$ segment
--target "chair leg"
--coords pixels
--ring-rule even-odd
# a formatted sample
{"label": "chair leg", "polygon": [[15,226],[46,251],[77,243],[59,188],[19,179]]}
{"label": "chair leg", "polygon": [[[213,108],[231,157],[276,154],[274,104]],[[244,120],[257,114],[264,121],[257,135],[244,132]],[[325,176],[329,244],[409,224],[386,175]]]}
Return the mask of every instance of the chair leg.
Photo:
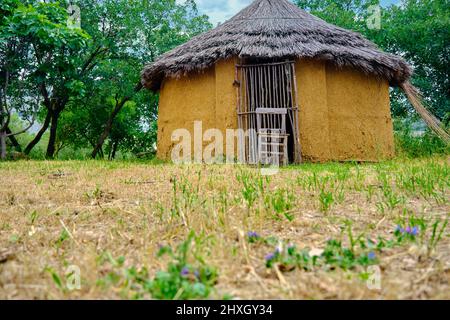
{"label": "chair leg", "polygon": [[258,156],[257,162],[258,164],[262,163],[262,139],[261,135],[258,134],[258,143],[257,148],[258,146],[257,154],[257,158]]}
{"label": "chair leg", "polygon": [[288,142],[286,136],[284,139],[284,147],[283,147],[284,149],[283,154],[284,152],[283,158],[283,162],[284,166],[288,165]]}

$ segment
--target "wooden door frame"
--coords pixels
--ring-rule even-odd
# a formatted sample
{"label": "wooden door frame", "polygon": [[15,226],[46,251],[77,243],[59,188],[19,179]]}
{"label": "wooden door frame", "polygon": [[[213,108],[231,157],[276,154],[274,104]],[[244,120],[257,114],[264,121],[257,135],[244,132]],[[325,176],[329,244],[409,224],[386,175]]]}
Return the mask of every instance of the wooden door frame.
{"label": "wooden door frame", "polygon": [[[263,81],[266,86],[271,83],[273,88],[273,83],[280,84],[288,88],[286,92],[282,94],[282,98],[276,97],[277,101],[284,103],[281,107],[288,109],[288,118],[291,124],[294,144],[294,164],[302,163],[302,153],[300,140],[299,119],[299,110],[297,84],[295,65],[295,61],[288,60],[281,62],[245,64],[241,63],[236,64],[235,69],[235,83],[237,94],[237,111],[239,135],[238,142],[239,161],[248,164],[255,164],[255,158],[258,150],[251,150],[250,141],[256,138],[249,136],[252,134],[249,129],[254,129],[256,126],[255,100],[262,100],[262,95],[269,96],[277,92],[265,92],[262,90],[251,92],[246,79],[252,78],[252,80]],[[256,69],[259,68],[270,72],[264,75]],[[273,76],[273,80],[268,78]],[[277,69],[280,75],[276,73]],[[241,135],[245,132],[245,136]]]}

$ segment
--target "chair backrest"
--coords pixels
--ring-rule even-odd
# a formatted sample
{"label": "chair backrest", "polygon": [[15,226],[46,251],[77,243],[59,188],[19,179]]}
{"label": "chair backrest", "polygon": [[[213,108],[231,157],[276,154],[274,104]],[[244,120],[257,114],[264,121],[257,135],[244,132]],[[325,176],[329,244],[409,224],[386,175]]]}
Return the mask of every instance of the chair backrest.
{"label": "chair backrest", "polygon": [[263,133],[272,134],[270,133],[279,134],[286,134],[286,118],[288,111],[286,108],[257,108],[255,112],[257,119],[257,129],[258,133]]}

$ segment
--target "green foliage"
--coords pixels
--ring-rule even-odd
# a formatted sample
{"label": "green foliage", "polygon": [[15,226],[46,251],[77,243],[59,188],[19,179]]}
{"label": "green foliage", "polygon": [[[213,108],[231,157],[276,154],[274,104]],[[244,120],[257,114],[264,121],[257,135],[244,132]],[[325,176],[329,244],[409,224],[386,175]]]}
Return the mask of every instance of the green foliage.
{"label": "green foliage", "polygon": [[272,268],[275,266],[279,267],[280,271],[291,271],[297,268],[301,270],[311,271],[317,268],[323,268],[326,270],[332,270],[338,268],[345,270],[355,269],[357,266],[366,267],[377,262],[375,254],[370,250],[370,246],[366,244],[362,246],[361,250],[357,251],[352,248],[346,247],[339,241],[332,239],[327,242],[325,247],[320,255],[313,253],[308,249],[299,250],[296,246],[290,245],[285,248],[277,248],[273,253],[266,256],[266,268]]}
{"label": "green foliage", "polygon": [[[414,67],[413,83],[420,88],[426,98],[432,112],[445,121],[449,122],[450,104],[449,100],[450,84],[448,73],[449,60],[450,18],[447,0],[402,0],[400,6],[392,5],[381,10],[381,30],[374,30],[367,27],[367,18],[372,12],[367,8],[371,5],[379,5],[379,0],[296,0],[297,5],[330,23],[359,32],[374,42],[386,51],[402,56]],[[394,115],[404,117],[414,114],[411,107],[400,90],[396,89],[391,92],[392,108]]]}
{"label": "green foliage", "polygon": [[165,270],[158,271],[155,276],[151,278],[147,268],[125,267],[125,259],[122,257],[116,260],[108,252],[99,258],[101,265],[108,261],[115,269],[98,281],[98,286],[105,287],[112,285],[120,288],[124,296],[139,299],[145,298],[149,294],[152,298],[169,300],[205,299],[209,297],[214,290],[218,278],[218,274],[215,268],[207,265],[196,248],[202,243],[202,238],[191,232],[185,241],[180,244],[175,250],[167,246],[160,247],[157,258],[168,256],[170,260]]}
{"label": "green foliage", "polygon": [[393,188],[388,177],[388,173],[384,170],[378,170],[378,180],[381,185],[381,189],[382,193],[380,203],[379,201],[377,205],[379,209],[383,214],[385,208],[392,210],[401,204],[405,202],[404,196],[398,194]]}
{"label": "green foliage", "polygon": [[448,203],[448,199],[447,190],[450,185],[450,169],[448,166],[430,162],[427,167],[415,166],[408,166],[394,175],[396,187],[410,195],[420,196],[426,199],[434,199],[439,204],[444,204]]}
{"label": "green foliage", "polygon": [[[345,232],[346,230],[349,245],[345,246],[342,241],[334,239],[328,240],[322,250],[310,250],[309,248],[299,249],[294,245],[290,245],[286,246],[282,243],[278,245],[273,253],[268,254],[265,258],[266,268],[272,268],[276,267],[283,272],[287,272],[296,269],[307,271],[313,271],[318,268],[328,271],[337,269],[348,270],[353,270],[359,267],[365,267],[379,263],[382,253],[386,250],[405,245],[414,244],[425,246],[426,250],[426,254],[430,255],[437,245],[442,239],[448,224],[448,219],[444,220],[438,219],[432,224],[424,219],[412,216],[407,220],[402,220],[396,228],[391,239],[386,239],[382,237],[378,237],[377,242],[367,238],[362,234],[355,238],[353,234],[350,222],[346,223]],[[269,243],[259,236],[257,241],[249,241],[254,244],[261,243]]]}
{"label": "green foliage", "polygon": [[294,208],[295,202],[295,195],[291,191],[284,189],[280,189],[273,192],[267,193],[264,200],[266,208],[270,210],[273,214],[273,217],[278,220],[282,217],[286,218],[288,221],[292,221],[293,219],[292,213],[290,211]]}
{"label": "green foliage", "polygon": [[317,261],[317,257],[311,257],[308,250],[303,250],[299,251],[295,246],[290,246],[285,250],[280,250],[278,247],[273,253],[266,256],[266,268],[272,268],[276,265],[280,267],[280,270],[285,271],[291,271],[297,267],[304,270],[310,270],[316,265]]}
{"label": "green foliage", "polygon": [[49,267],[46,267],[44,271],[50,274],[51,277],[53,281],[57,288],[63,291],[65,290],[64,287],[61,277],[58,274],[53,268]]}
{"label": "green foliage", "polygon": [[394,233],[395,239],[395,245],[401,245],[407,243],[415,243],[426,248],[426,254],[430,255],[442,239],[445,231],[448,225],[448,218],[443,220],[439,219],[434,220],[434,222],[420,217],[412,216],[408,220],[404,219],[401,219]]}
{"label": "green foliage", "polygon": [[[3,29],[5,23],[9,16],[11,16],[20,4],[20,0],[3,0],[0,4],[0,25]],[[2,37],[0,39],[2,41],[6,40]]]}
{"label": "green foliage", "polygon": [[383,12],[383,34],[376,38],[377,43],[387,50],[404,56],[414,67],[414,84],[420,88],[426,98],[432,112],[445,122],[449,122],[450,104],[449,96],[450,88],[450,81],[448,75],[448,67],[450,63],[450,48],[449,44],[450,34],[450,16],[447,0],[403,0],[401,6],[393,6]]}
{"label": "green foliage", "polygon": [[167,271],[161,271],[157,273],[154,279],[147,284],[148,289],[154,298],[159,299],[183,299],[181,300],[192,299],[207,298],[211,293],[217,281],[218,276],[215,269],[204,264],[201,260],[197,258],[194,264],[190,264],[188,260],[191,243],[194,239],[194,235],[192,232],[187,240],[179,246],[174,253],[171,248],[165,247],[161,248],[158,256],[168,255],[174,260],[168,264]]}
{"label": "green foliage", "polygon": [[428,243],[428,250],[430,251],[435,248],[436,248],[437,244],[441,241],[445,230],[448,224],[448,219],[444,221],[437,220],[432,226],[432,234],[430,239]]}
{"label": "green foliage", "polygon": [[90,192],[86,192],[84,195],[85,198],[89,200],[93,203],[99,203],[100,200],[104,197],[105,193],[100,187],[100,186],[97,185],[94,190]]}
{"label": "green foliage", "polygon": [[58,250],[62,246],[64,242],[70,238],[69,234],[65,228],[63,228],[58,238],[55,242],[55,245]]}
{"label": "green foliage", "polygon": [[31,119],[37,114],[39,120],[43,120],[47,113],[51,111],[56,115],[63,110],[69,96],[83,94],[83,85],[78,81],[80,76],[79,66],[81,59],[78,53],[91,43],[89,35],[81,29],[69,27],[67,24],[68,14],[66,9],[56,2],[24,1],[13,1],[14,5],[10,6],[0,26],[0,38],[4,41],[0,42],[0,54],[1,58],[0,71],[0,95],[4,96],[10,110],[14,110],[22,119]]}
{"label": "green foliage", "polygon": [[[36,60],[32,61],[25,59],[15,66],[17,69],[26,68],[27,74],[25,81],[30,82],[37,87],[46,82],[54,83],[61,80],[64,76],[69,77],[69,81],[64,84],[67,93],[77,94],[83,84],[73,79],[79,59],[76,53],[89,44],[89,35],[82,30],[68,27],[66,22],[68,18],[67,10],[56,3],[39,3],[33,4],[25,4],[19,3],[10,16],[6,18],[0,31],[3,38],[11,43],[18,42],[24,46],[23,54],[29,52],[35,56]],[[11,59],[17,58],[18,52],[13,50]],[[11,63],[6,67],[11,70]],[[57,89],[65,91],[61,86]]]}
{"label": "green foliage", "polygon": [[[344,247],[340,241],[333,240],[329,240],[323,252],[321,257],[323,258],[325,264],[332,267],[338,267],[345,270],[351,269],[358,265],[363,267],[376,263],[375,255],[371,252],[355,253],[355,251],[351,248]],[[361,246],[364,248],[371,247],[365,243]]]}
{"label": "green foliage", "polygon": [[250,243],[257,243],[263,240],[263,239],[258,233],[251,231],[247,233],[247,241]]}
{"label": "green foliage", "polygon": [[[81,8],[81,30],[67,25],[66,1],[4,0],[0,4],[0,88],[20,119],[30,119],[35,113],[41,125],[49,110],[58,109],[55,142],[45,134],[29,156],[43,158],[44,144],[55,144],[55,154],[63,158],[85,158],[96,144],[115,107],[127,98],[129,100],[112,122],[112,126],[100,155],[107,158],[151,157],[155,154],[158,96],[146,91],[134,92],[143,65],[154,60],[158,56],[211,27],[207,17],[199,14],[195,2],[191,0],[182,3],[173,0],[149,1],[110,0],[102,1],[80,0],[75,3]],[[446,123],[450,120],[450,83],[448,78],[450,17],[447,0],[403,0],[401,6],[391,6],[382,9],[381,30],[369,30],[366,21],[371,13],[368,6],[378,4],[379,0],[296,0],[298,5],[329,22],[361,33],[387,51],[405,57],[415,69],[413,81],[423,92],[431,111]],[[397,130],[396,139],[399,150],[409,157],[425,156],[434,153],[448,154],[448,148],[430,133],[417,138],[407,129]],[[412,109],[399,89],[392,89],[392,112],[397,116],[415,118]],[[343,192],[336,189],[324,189],[319,198],[321,209],[327,212],[332,203],[343,201]],[[257,190],[247,184],[244,197],[250,208],[254,203]],[[33,137],[29,134],[18,140],[23,145],[28,144]],[[52,95],[47,100],[44,95],[45,90]],[[25,125],[19,122],[18,130]],[[10,75],[7,82],[5,70]]]}
{"label": "green foliage", "polygon": [[[211,27],[206,17],[198,15],[195,3],[189,1],[182,5],[170,0],[160,1],[141,1],[111,0],[102,2],[82,1],[79,4],[83,13],[82,26],[93,38],[95,42],[92,49],[100,48],[105,51],[88,78],[84,79],[87,94],[69,103],[67,116],[62,118],[58,135],[60,145],[81,150],[87,147],[94,146],[114,108],[126,97],[133,96],[132,101],[126,104],[114,120],[112,129],[100,155],[112,159],[129,154],[135,157],[152,157],[155,152],[157,125],[157,116],[158,96],[146,91],[133,94],[134,88],[138,81],[143,64],[153,61],[155,57],[187,40],[192,36]],[[96,28],[99,25],[108,26],[103,29]],[[115,19],[118,15],[122,19]]]}
{"label": "green foliage", "polygon": [[[345,199],[345,192],[344,185],[350,177],[350,172],[349,168],[339,163],[339,167],[335,165],[331,170],[334,174],[328,174],[322,175],[317,172],[313,172],[312,174],[306,174],[297,178],[297,184],[308,191],[315,192],[317,196],[319,208],[324,213],[328,212],[335,203],[342,203]],[[360,187],[356,185],[361,179],[359,173],[356,175],[355,190]],[[356,165],[354,169],[359,169]]]}
{"label": "green foliage", "polygon": [[236,176],[237,181],[241,183],[242,185],[241,193],[243,198],[247,205],[249,211],[254,205],[257,199],[265,194],[266,185],[268,185],[271,179],[267,176],[258,175],[256,176],[252,174],[252,172],[245,170],[240,170]]}
{"label": "green foliage", "polygon": [[30,217],[30,223],[33,225],[37,220],[39,216],[37,211],[35,210],[31,212]]}
{"label": "green foliage", "polygon": [[[66,23],[68,16],[67,11],[55,3],[39,3],[32,5],[27,5],[19,4],[12,13],[4,22],[2,30],[2,35],[6,38],[28,38],[32,43],[46,50],[50,50],[61,49],[65,47],[75,50],[79,49],[86,44],[86,40],[90,37],[82,30],[68,27]],[[52,67],[48,64],[43,64],[41,71],[48,71],[47,67]],[[63,67],[63,65],[58,65],[58,67]],[[70,62],[70,59],[65,62]]]}
{"label": "green foliage", "polygon": [[379,4],[379,0],[297,0],[296,2],[298,6],[327,21],[335,25],[361,32],[366,30],[365,19],[370,14],[367,8],[371,5]]}
{"label": "green foliage", "polygon": [[184,175],[178,179],[177,177],[172,177],[171,181],[172,183],[172,192],[173,192],[171,212],[171,216],[177,216],[175,217],[185,216],[182,214],[188,212],[193,209],[194,205],[198,203],[199,198],[200,187],[201,171],[198,171],[197,176],[197,180],[198,180],[196,185],[192,184]]}
{"label": "green foliage", "polygon": [[[123,101],[129,101],[114,119],[101,156],[107,154],[110,159],[130,154],[136,157],[152,157],[155,151],[158,96],[145,91],[134,93],[143,65],[154,60],[158,55],[186,41],[191,37],[212,27],[207,17],[199,14],[193,0],[181,4],[173,0],[151,1],[106,0],[102,1],[79,0],[75,4],[81,8],[81,30],[68,25],[67,3],[58,1],[16,0],[6,0],[1,3],[0,37],[1,77],[7,68],[10,75],[8,95],[13,106],[24,119],[37,111],[38,119],[42,124],[49,111],[55,119],[51,124],[58,132],[45,142],[55,146],[54,156],[65,150],[66,156],[82,158],[97,142],[112,114],[113,109]],[[38,146],[31,156],[40,156],[42,149]],[[0,78],[0,84],[6,83],[5,79]]]}
{"label": "green foliage", "polygon": [[445,145],[447,144],[429,130],[426,130],[423,134],[419,132],[415,134],[413,130],[413,123],[410,121],[406,121],[401,119],[397,119],[394,123],[395,127],[395,139],[397,151],[397,154],[411,158],[426,157],[436,154],[450,154],[450,145]]}
{"label": "green foliage", "polygon": [[329,191],[326,191],[322,189],[320,192],[319,196],[320,208],[322,212],[328,212],[334,201],[333,193]]}

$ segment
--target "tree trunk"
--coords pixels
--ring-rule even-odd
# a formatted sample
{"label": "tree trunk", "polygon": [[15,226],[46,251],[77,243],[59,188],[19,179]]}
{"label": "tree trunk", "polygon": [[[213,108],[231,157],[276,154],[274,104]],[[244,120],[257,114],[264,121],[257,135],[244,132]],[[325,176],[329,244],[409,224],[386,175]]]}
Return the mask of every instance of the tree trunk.
{"label": "tree trunk", "polygon": [[10,140],[12,145],[13,145],[17,152],[22,152],[22,148],[20,144],[14,135],[12,135],[12,132],[8,126],[6,129],[6,134],[9,135],[9,140]]}
{"label": "tree trunk", "polygon": [[104,130],[99,139],[91,155],[94,159],[96,158],[99,152],[102,148],[105,141],[109,135],[111,131],[113,124],[115,118],[129,99],[130,98],[126,98],[119,103],[117,103],[113,111],[109,117],[106,123]]}
{"label": "tree trunk", "polygon": [[[94,159],[96,158],[105,141],[109,135],[111,131],[115,117],[116,117],[123,107],[133,96],[129,96],[124,98],[121,102],[117,103],[113,111],[107,121],[104,130],[99,139],[91,155]],[[133,95],[140,91],[143,87],[141,83],[140,83],[135,87]]]}
{"label": "tree trunk", "polygon": [[55,111],[52,113],[51,120],[50,133],[48,145],[46,154],[46,158],[51,159],[53,159],[55,154],[56,146],[57,129],[60,112]]}
{"label": "tree trunk", "polygon": [[113,147],[113,143],[110,142],[109,145],[108,160],[112,160],[112,153]]}
{"label": "tree trunk", "polygon": [[102,147],[112,128],[114,117],[111,115],[106,124],[105,128],[98,141],[91,155],[93,159],[94,158],[95,159],[99,153]]}
{"label": "tree trunk", "polygon": [[114,142],[113,145],[112,151],[111,160],[114,160],[116,156],[117,149],[118,149],[119,142],[118,140]]}
{"label": "tree trunk", "polygon": [[1,160],[5,160],[6,158],[6,133],[7,132],[4,131],[0,132],[0,158]]}
{"label": "tree trunk", "polygon": [[50,111],[47,111],[47,114],[44,122],[42,127],[39,131],[35,137],[27,146],[24,151],[24,153],[28,155],[36,145],[37,145],[48,128],[50,124],[50,121],[52,116]]}

